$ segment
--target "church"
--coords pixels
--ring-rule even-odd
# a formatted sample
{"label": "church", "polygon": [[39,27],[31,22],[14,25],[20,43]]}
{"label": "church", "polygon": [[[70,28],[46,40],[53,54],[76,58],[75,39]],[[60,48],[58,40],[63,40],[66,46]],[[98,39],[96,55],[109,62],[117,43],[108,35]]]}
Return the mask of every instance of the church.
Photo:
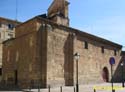
{"label": "church", "polygon": [[[2,80],[5,84],[16,85],[17,85],[22,88],[27,88],[31,86],[35,88],[38,84],[42,87],[47,87],[48,85],[53,86],[72,86],[76,84],[76,78],[78,73],[78,78],[79,84],[99,83],[104,82],[109,82],[111,79],[110,65],[109,62],[110,57],[114,57],[116,62],[113,66],[113,73],[118,79],[119,75],[120,74],[115,73],[121,59],[121,52],[122,46],[118,44],[102,38],[93,35],[71,27],[69,25],[68,8],[69,2],[66,0],[54,0],[53,2],[48,9],[48,10],[47,14],[40,15],[33,18],[15,27],[15,38],[13,38],[3,42],[3,62],[2,60],[3,66],[3,71]],[[79,58],[76,60],[74,57],[75,53],[79,53]],[[76,67],[77,62],[78,63],[78,67]]]}

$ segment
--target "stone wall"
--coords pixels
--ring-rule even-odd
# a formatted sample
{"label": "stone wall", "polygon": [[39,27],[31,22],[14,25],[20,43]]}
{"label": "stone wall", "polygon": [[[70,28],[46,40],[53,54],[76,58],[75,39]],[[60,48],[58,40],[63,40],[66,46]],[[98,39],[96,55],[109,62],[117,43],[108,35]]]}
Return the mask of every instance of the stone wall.
{"label": "stone wall", "polygon": [[[83,36],[76,31],[72,29],[65,27],[53,24],[54,23],[47,23],[47,21],[37,20],[37,18],[36,18],[19,25],[16,29],[16,38],[8,41],[4,42],[3,51],[4,49],[3,58],[3,80],[5,80],[7,84],[8,83],[17,84],[22,87],[25,88],[38,86],[39,83],[42,87],[47,87],[48,85],[55,86],[67,85],[66,86],[74,85],[76,81],[76,62],[74,59],[74,53],[79,52],[80,54],[80,58],[78,62],[79,68],[79,82],[80,84],[93,83],[103,82],[102,73],[104,67],[108,68],[109,76],[110,78],[110,70],[109,59],[112,55],[116,60],[116,64],[112,67],[114,67],[114,72],[117,67],[120,59],[120,55],[121,49],[111,45],[100,42],[90,38],[85,35]],[[88,49],[84,49],[84,41],[88,42]],[[101,47],[103,46],[104,48],[104,53],[101,52]],[[118,51],[116,56],[114,56],[114,50]],[[16,72],[17,74],[17,82],[16,79]]]}
{"label": "stone wall", "polygon": [[0,68],[2,68],[2,50],[3,46],[2,45],[2,41],[0,44]]}
{"label": "stone wall", "polygon": [[[111,79],[110,66],[109,61],[110,57],[114,57],[116,61],[116,63],[113,67],[113,72],[115,72],[119,64],[121,58],[120,53],[121,55],[121,49],[114,46],[109,45],[102,42],[99,42],[94,39],[89,38],[79,35],[81,34],[74,35],[74,34],[73,30],[69,30],[67,31],[62,28],[53,28],[53,30],[49,30],[47,35],[48,40],[47,41],[47,85],[58,85],[56,86],[63,85],[71,85],[75,84],[76,80],[76,62],[73,57],[73,54],[77,52],[81,53],[80,54],[79,65],[78,71],[79,69],[79,82],[80,84],[93,83],[97,83],[104,82],[103,75],[103,70],[104,68],[108,69],[109,74],[108,75],[109,79],[107,80],[110,81]],[[88,42],[88,49],[85,49],[85,41]],[[100,52],[102,51],[102,47],[104,47],[104,53]],[[117,55],[114,55],[115,51],[116,50]]]}
{"label": "stone wall", "polygon": [[74,77],[73,70],[73,37],[72,33],[70,34],[69,32],[62,30],[64,29],[55,28],[51,31],[48,31],[48,34],[47,39],[48,37],[47,44],[47,68],[48,66],[47,75],[47,84],[52,85],[73,85],[73,75]]}
{"label": "stone wall", "polygon": [[[9,83],[15,84],[17,81],[19,86],[20,84],[22,88],[24,85],[25,87],[30,85],[30,83],[32,80],[32,78],[37,79],[39,78],[40,74],[39,68],[40,70],[39,64],[40,66],[39,62],[36,61],[36,52],[37,38],[37,34],[38,36],[36,29],[37,27],[34,25],[33,27],[29,27],[30,25],[30,24],[34,23],[34,24],[36,23],[34,19],[33,21],[29,21],[28,23],[23,24],[23,26],[20,26],[16,28],[16,38],[14,39],[9,40],[11,41],[4,42],[3,55],[3,80],[4,80],[8,83]],[[15,71],[17,71],[17,79],[18,79],[16,82],[16,76]]]}
{"label": "stone wall", "polygon": [[[12,20],[0,17],[0,69],[2,69],[2,62],[3,50],[3,46],[2,42],[7,40],[11,38],[14,38],[15,36],[15,26],[16,26],[21,23],[13,20]],[[1,76],[2,76],[0,73],[0,82],[1,80]]]}
{"label": "stone wall", "polygon": [[[79,63],[78,62],[79,68],[78,67],[79,71],[79,81],[81,84],[88,83],[93,83],[104,82],[103,78],[102,77],[103,68],[106,67],[107,67],[107,68],[109,72],[109,76],[110,77],[110,69],[109,59],[110,57],[114,57],[116,61],[116,64],[113,66],[114,70],[112,71],[115,71],[118,65],[121,58],[120,53],[121,55],[121,50],[117,48],[110,45],[95,41],[94,39],[90,39],[90,38],[83,37],[78,34],[75,39],[74,44],[74,52],[79,52],[80,56]],[[85,41],[88,42],[88,49],[85,49]],[[104,53],[101,52],[101,47],[103,46],[104,48]],[[118,55],[114,56],[114,50],[118,51],[117,52],[117,54]],[[109,80],[110,81],[111,77]]]}

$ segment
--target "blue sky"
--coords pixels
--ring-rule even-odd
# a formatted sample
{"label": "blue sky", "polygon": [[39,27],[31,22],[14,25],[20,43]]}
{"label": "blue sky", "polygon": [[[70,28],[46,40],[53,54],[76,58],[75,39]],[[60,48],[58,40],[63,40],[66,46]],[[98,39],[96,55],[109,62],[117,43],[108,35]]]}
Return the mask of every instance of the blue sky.
{"label": "blue sky", "polygon": [[[125,33],[125,0],[69,0],[70,3],[69,8],[70,26],[81,30],[95,35],[109,40],[122,45],[125,45],[125,39],[124,41]],[[39,15],[47,12],[47,10],[52,1],[53,0],[18,0],[18,20],[23,22],[37,15]],[[0,16],[12,19],[15,19],[16,13],[15,14],[16,8],[16,0],[0,0]]]}

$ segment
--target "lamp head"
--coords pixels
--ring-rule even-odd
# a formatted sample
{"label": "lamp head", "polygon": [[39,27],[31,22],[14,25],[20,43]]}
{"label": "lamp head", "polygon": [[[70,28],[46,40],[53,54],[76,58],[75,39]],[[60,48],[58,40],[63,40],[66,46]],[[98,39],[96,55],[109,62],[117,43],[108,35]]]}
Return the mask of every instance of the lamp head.
{"label": "lamp head", "polygon": [[80,54],[77,52],[74,54],[74,58],[77,60],[80,58]]}
{"label": "lamp head", "polygon": [[123,66],[124,65],[122,61],[121,66]]}

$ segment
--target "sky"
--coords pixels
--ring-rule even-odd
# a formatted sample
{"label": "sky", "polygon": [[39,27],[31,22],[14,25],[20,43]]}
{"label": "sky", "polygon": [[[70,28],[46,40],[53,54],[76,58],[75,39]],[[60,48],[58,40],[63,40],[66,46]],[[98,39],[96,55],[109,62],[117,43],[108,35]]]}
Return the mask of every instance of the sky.
{"label": "sky", "polygon": [[[116,43],[120,44],[124,46],[125,44],[125,38],[124,40],[125,34],[125,0],[69,0],[70,4],[69,6],[69,10],[70,26],[74,28],[79,29],[82,31],[90,33],[94,35],[98,36]],[[17,17],[18,21],[24,22],[28,20],[29,19],[41,14],[47,13],[47,10],[49,6],[52,2],[54,0],[17,0],[18,6],[18,10]],[[12,19],[16,19],[16,0],[0,0],[0,16],[3,17]]]}

